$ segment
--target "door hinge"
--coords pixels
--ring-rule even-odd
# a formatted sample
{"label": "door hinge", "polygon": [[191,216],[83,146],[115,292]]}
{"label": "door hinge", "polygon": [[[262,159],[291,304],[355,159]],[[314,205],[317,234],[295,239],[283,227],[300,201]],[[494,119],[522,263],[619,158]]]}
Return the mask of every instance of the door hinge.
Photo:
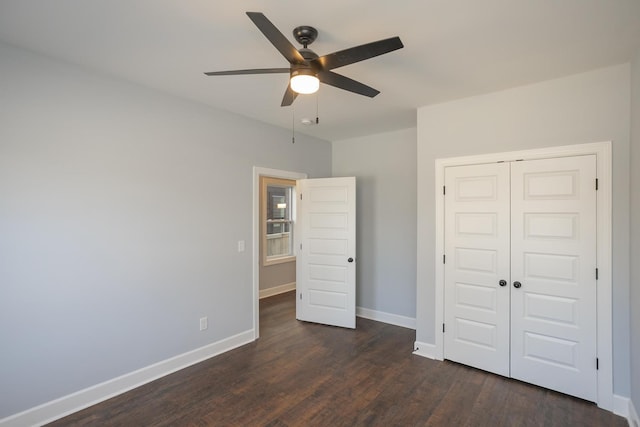
{"label": "door hinge", "polygon": [[599,360],[600,359],[596,358],[596,370],[599,370]]}
{"label": "door hinge", "polygon": [[595,180],[595,189],[597,192],[599,185],[599,183],[597,177]]}
{"label": "door hinge", "polygon": [[446,195],[446,186],[443,186],[443,195]]}
{"label": "door hinge", "polygon": [[597,281],[599,278],[599,272],[597,267],[595,270],[595,277]]}
{"label": "door hinge", "polygon": [[302,249],[302,243],[299,245],[300,249],[301,251]]}
{"label": "door hinge", "polygon": [[445,323],[443,323],[442,326],[442,332],[445,333]]}
{"label": "door hinge", "polygon": [[443,254],[443,264],[447,263],[446,262],[446,254]]}
{"label": "door hinge", "polygon": [[299,294],[299,299],[302,300],[302,293]]}
{"label": "door hinge", "polygon": [[303,198],[303,196],[301,192],[300,194],[300,200],[304,199]]}

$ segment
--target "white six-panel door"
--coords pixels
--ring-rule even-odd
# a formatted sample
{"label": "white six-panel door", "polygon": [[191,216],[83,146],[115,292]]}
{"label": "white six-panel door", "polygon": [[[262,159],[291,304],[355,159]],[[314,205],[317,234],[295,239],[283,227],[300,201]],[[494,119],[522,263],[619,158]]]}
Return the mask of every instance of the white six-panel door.
{"label": "white six-panel door", "polygon": [[511,299],[511,377],[592,401],[597,401],[596,344],[596,320],[596,160],[594,155],[576,157],[538,160],[511,163],[511,204],[511,266],[512,276]]}
{"label": "white six-panel door", "polygon": [[445,251],[446,255],[445,270],[445,358],[503,375],[509,376],[509,290],[507,283],[510,274],[509,257],[510,210],[509,205],[509,163],[495,163],[482,165],[451,167],[446,169],[445,180],[446,191],[445,204]]}
{"label": "white six-panel door", "polygon": [[350,328],[355,328],[356,269],[355,265],[356,249],[356,199],[355,177],[308,179],[297,181],[297,273],[296,317],[300,320]]}
{"label": "white six-panel door", "polygon": [[596,231],[596,158],[585,156],[445,168],[445,227],[445,358],[593,401],[596,400]]}

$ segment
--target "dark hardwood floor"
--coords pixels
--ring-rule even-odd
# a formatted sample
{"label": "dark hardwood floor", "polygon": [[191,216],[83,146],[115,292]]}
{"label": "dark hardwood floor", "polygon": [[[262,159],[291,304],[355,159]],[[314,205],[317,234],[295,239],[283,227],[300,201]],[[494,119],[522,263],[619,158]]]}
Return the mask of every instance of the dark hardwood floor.
{"label": "dark hardwood floor", "polygon": [[143,426],[422,426],[627,426],[626,420],[600,409],[594,404],[454,363],[433,361],[411,354],[415,331],[359,318],[356,331],[295,321],[295,295],[289,293],[262,300],[260,306],[261,338],[257,341],[185,369],[50,424],[54,426],[92,425]]}

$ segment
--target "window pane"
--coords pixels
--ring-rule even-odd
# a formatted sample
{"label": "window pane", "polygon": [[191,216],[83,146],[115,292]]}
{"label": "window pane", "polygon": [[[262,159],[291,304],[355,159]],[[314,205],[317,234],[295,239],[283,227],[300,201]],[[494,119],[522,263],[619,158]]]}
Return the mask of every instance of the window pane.
{"label": "window pane", "polygon": [[290,232],[291,224],[288,222],[268,222],[267,225],[267,235],[271,234],[286,233]]}
{"label": "window pane", "polygon": [[267,198],[268,202],[267,209],[267,220],[281,219],[290,219],[290,198],[291,188],[289,187],[267,186]]}
{"label": "window pane", "polygon": [[267,185],[267,209],[266,240],[266,250],[267,258],[271,259],[293,255],[293,239],[291,217],[292,186]]}

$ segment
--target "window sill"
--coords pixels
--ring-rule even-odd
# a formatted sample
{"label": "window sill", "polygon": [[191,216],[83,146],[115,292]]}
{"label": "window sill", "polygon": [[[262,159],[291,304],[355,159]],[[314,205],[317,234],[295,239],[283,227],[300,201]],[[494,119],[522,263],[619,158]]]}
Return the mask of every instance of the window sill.
{"label": "window sill", "polygon": [[281,257],[268,260],[263,260],[263,263],[262,263],[264,267],[272,265],[287,263],[291,262],[295,262],[296,258],[295,256],[284,256],[286,257]]}

